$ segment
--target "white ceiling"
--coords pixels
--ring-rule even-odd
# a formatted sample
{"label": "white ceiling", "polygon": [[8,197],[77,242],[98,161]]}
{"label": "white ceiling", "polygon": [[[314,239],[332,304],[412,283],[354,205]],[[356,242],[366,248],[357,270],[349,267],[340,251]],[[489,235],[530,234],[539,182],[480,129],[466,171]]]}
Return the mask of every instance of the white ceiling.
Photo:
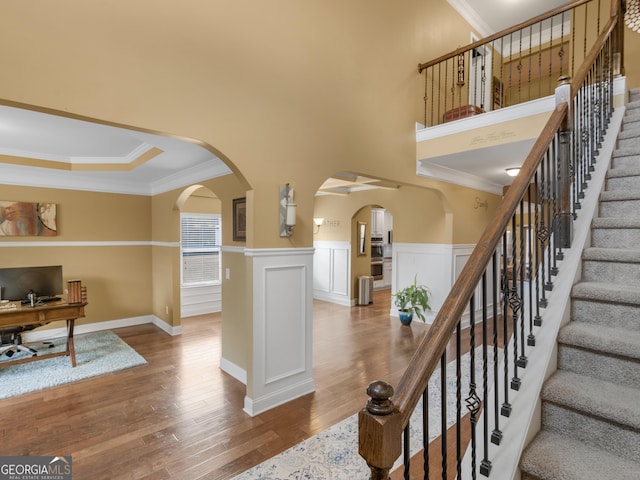
{"label": "white ceiling", "polygon": [[563,5],[570,4],[569,0],[447,0],[451,5],[484,37],[500,31]]}
{"label": "white ceiling", "polygon": [[[10,184],[148,195],[153,195],[219,176],[231,174],[231,170],[209,151],[194,143],[178,139],[0,105],[0,177],[5,184]],[[551,9],[566,2],[554,0],[447,0],[484,36]],[[364,188],[394,187],[367,179],[342,177],[331,181],[322,189],[327,193],[345,193]],[[464,174],[483,176],[485,172],[477,170],[477,166],[458,158],[456,164],[450,164]],[[495,184],[495,178],[486,179]],[[465,172],[466,167],[474,170]]]}

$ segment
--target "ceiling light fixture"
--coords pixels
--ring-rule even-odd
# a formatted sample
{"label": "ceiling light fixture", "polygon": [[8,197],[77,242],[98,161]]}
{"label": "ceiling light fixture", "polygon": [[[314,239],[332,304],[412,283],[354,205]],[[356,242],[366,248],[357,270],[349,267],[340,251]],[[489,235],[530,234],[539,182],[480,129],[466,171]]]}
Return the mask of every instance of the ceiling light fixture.
{"label": "ceiling light fixture", "polygon": [[517,167],[506,168],[506,173],[511,177],[516,177],[519,173],[520,169],[521,168]]}

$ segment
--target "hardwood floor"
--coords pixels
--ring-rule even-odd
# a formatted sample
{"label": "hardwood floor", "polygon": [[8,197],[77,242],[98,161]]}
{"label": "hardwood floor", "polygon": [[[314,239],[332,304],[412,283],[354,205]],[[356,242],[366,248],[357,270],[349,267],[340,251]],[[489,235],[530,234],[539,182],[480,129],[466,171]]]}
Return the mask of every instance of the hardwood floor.
{"label": "hardwood floor", "polygon": [[365,386],[378,378],[396,384],[415,348],[429,327],[415,320],[410,328],[400,326],[399,319],[389,317],[390,291],[375,292],[373,305],[349,308],[319,301],[314,302],[314,376],[317,391],[253,418],[242,411],[245,391],[244,385],[219,370],[221,327],[220,316],[216,314],[183,319],[183,335],[172,337],[151,324],[113,330],[148,361],[146,365],[59,387],[0,401],[0,455],[72,455],[74,480],[95,479],[228,479],[357,412],[366,402]]}

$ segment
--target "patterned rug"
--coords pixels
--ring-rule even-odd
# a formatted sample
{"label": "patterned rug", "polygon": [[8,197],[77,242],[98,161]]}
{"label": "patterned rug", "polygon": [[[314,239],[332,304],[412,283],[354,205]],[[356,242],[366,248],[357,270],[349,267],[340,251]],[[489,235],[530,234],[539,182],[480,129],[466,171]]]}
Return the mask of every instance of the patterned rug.
{"label": "patterned rug", "polygon": [[[0,368],[0,399],[11,397],[120,370],[147,363],[145,359],[111,331],[100,331],[74,336],[77,365],[74,369],[68,356],[61,356],[28,363],[8,366]],[[37,348],[46,353],[65,350],[66,337],[61,337],[53,340],[54,348]],[[0,355],[0,364],[9,360],[14,360],[26,355],[22,353],[17,353],[10,359],[5,355]]]}
{"label": "patterned rug", "polygon": [[[232,480],[300,480],[304,479],[323,480],[350,480],[358,478],[369,478],[370,472],[365,462],[358,453],[358,426],[357,413],[343,421],[237,476]],[[447,385],[447,427],[453,425],[456,420],[456,367],[453,361],[447,365],[446,379]],[[411,417],[410,426],[410,436],[411,454],[415,455],[422,447],[422,400]],[[440,369],[436,369],[429,382],[429,405],[440,405]],[[429,408],[429,437],[431,441],[440,435],[441,416],[439,408]],[[469,386],[470,354],[462,356],[462,387]],[[475,367],[477,382],[482,378],[482,353],[477,350]],[[493,350],[490,349],[488,367],[491,373],[493,362]],[[481,387],[477,393],[482,396]],[[401,464],[401,457],[395,465]],[[467,396],[463,390],[463,399]]]}

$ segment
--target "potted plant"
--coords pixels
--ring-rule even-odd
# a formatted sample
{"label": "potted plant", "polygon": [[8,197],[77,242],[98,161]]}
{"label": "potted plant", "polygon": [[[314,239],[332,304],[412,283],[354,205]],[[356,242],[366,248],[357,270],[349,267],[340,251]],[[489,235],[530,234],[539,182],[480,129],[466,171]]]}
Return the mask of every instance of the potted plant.
{"label": "potted plant", "polygon": [[430,293],[427,287],[422,285],[417,285],[417,274],[412,284],[398,291],[394,295],[394,305],[398,308],[400,319],[403,325],[410,325],[414,314],[424,322],[426,322],[424,312],[431,309],[429,302],[429,297]]}

